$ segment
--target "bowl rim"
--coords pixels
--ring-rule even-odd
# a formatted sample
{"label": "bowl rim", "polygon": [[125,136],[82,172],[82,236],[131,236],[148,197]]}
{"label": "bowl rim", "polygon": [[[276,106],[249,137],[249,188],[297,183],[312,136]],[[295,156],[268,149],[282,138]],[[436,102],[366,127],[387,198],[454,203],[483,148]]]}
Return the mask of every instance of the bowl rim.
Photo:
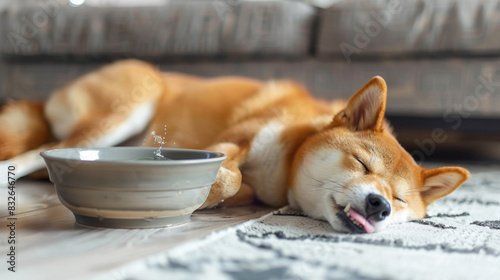
{"label": "bowl rim", "polygon": [[161,151],[173,151],[198,153],[207,153],[214,154],[216,157],[208,158],[189,159],[177,160],[167,160],[165,161],[161,160],[157,161],[153,160],[136,161],[130,160],[131,161],[122,160],[124,161],[104,160],[83,160],[74,158],[70,158],[62,156],[50,155],[54,153],[65,151],[74,151],[78,152],[82,151],[99,150],[115,150],[119,149],[148,150],[154,151],[158,148],[151,147],[137,147],[122,146],[118,147],[107,147],[85,148],[66,148],[52,149],[40,152],[40,156],[46,160],[73,162],[76,162],[90,164],[99,164],[128,165],[135,166],[139,165],[144,166],[150,165],[154,166],[183,165],[202,164],[207,163],[220,162],[224,161],[227,157],[224,153],[206,150],[173,148],[161,148]]}

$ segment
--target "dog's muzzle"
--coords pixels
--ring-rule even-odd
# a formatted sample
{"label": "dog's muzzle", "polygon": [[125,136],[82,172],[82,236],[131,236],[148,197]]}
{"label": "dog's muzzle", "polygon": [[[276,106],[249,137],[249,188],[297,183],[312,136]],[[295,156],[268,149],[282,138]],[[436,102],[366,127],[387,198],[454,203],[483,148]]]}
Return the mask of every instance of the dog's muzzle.
{"label": "dog's muzzle", "polygon": [[391,211],[391,207],[389,203],[385,198],[380,195],[375,194],[371,194],[367,196],[365,203],[365,215],[356,210],[351,207],[350,203],[340,211],[336,214],[339,219],[341,219],[346,227],[351,230],[351,233],[372,233],[376,230],[374,224],[381,221],[385,219],[390,215]]}

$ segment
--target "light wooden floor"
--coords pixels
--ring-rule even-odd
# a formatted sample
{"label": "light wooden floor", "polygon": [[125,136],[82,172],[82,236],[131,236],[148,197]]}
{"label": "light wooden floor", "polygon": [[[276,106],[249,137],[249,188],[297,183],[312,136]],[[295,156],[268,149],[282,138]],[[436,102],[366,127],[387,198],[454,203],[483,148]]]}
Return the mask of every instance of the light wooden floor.
{"label": "light wooden floor", "polygon": [[193,214],[191,222],[167,228],[151,229],[108,229],[87,227],[76,224],[72,213],[59,202],[53,186],[50,182],[43,181],[39,182],[23,179],[16,183],[16,211],[13,217],[17,218],[15,231],[16,247],[16,268],[17,272],[13,273],[7,270],[9,265],[5,262],[10,246],[7,241],[11,231],[7,226],[11,220],[7,220],[10,216],[7,210],[7,189],[0,188],[0,215],[1,219],[0,230],[0,279],[85,279],[113,269],[130,262],[163,251],[191,240],[203,237],[213,232],[264,215],[273,209],[256,206],[197,211]]}

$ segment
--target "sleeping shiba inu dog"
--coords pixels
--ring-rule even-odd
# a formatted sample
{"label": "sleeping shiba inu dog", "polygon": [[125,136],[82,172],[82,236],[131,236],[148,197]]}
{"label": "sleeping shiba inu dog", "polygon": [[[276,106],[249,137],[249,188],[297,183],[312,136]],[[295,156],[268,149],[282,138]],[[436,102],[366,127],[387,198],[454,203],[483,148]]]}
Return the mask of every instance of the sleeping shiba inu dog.
{"label": "sleeping shiba inu dog", "polygon": [[256,199],[275,207],[288,204],[313,218],[327,220],[336,231],[350,233],[371,233],[382,229],[392,223],[424,218],[428,205],[458,188],[469,176],[468,171],[459,167],[423,168],[417,165],[412,158],[397,142],[384,118],[387,88],[383,78],[374,77],[347,101],[329,103],[315,99],[302,87],[291,81],[277,81],[265,82],[239,77],[225,77],[206,79],[174,73],[161,73],[149,64],[134,60],[126,60],[117,62],[85,75],[56,92],[43,104],[21,101],[12,103],[3,108],[0,118],[0,158],[4,166],[14,164],[19,175],[23,176],[44,168],[44,164],[39,155],[40,151],[57,148],[117,145],[138,135],[135,145],[155,146],[151,132],[163,132],[166,125],[165,146],[172,147],[213,150],[227,154],[203,208],[247,204]]}

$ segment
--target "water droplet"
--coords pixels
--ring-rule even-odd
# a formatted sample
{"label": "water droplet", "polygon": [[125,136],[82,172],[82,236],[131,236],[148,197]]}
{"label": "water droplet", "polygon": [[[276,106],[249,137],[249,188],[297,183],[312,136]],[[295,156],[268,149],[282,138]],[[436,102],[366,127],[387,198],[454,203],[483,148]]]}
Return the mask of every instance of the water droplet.
{"label": "water droplet", "polygon": [[159,144],[159,148],[158,149],[154,151],[154,159],[157,160],[166,160],[166,159],[161,153],[161,149],[164,144],[165,144],[164,140],[165,139],[158,135],[157,136],[155,131],[152,131],[152,137],[153,135],[154,142]]}
{"label": "water droplet", "polygon": [[179,191],[177,192],[178,196],[180,196],[184,193],[181,191]]}

